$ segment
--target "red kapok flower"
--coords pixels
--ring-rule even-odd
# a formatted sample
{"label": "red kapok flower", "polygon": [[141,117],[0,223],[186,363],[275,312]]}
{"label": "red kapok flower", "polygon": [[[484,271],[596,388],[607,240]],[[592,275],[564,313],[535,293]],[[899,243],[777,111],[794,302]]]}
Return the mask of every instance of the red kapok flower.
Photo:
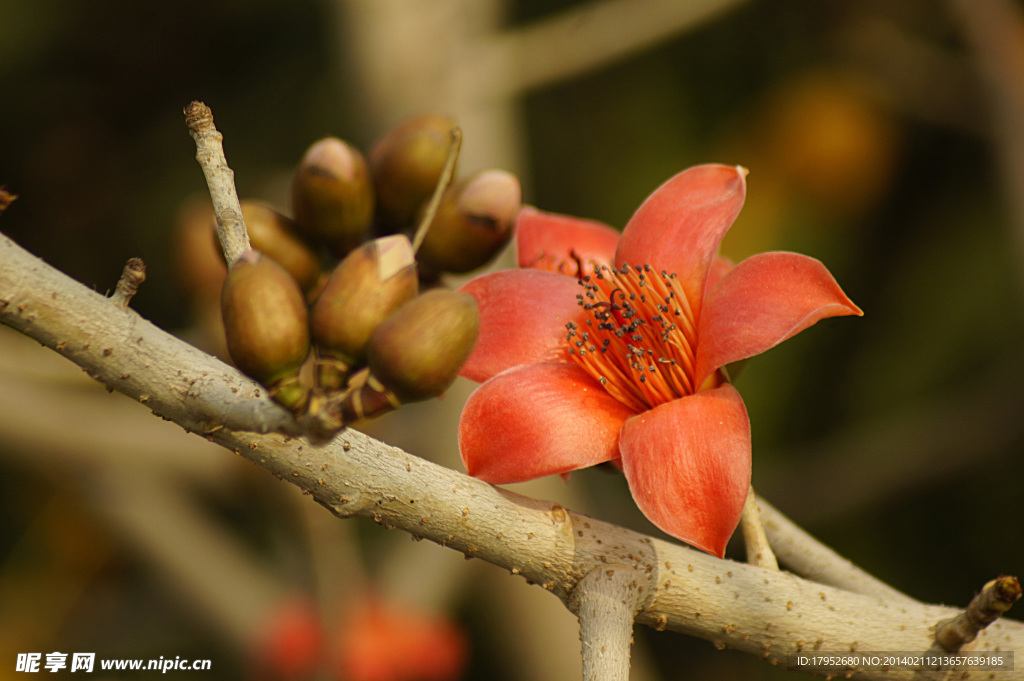
{"label": "red kapok flower", "polygon": [[619,462],[639,509],[664,532],[720,557],[738,522],[749,486],[751,449],[750,426],[743,400],[720,371],[726,364],[762,353],[824,318],[862,314],[819,261],[796,253],[774,252],[755,255],[733,267],[717,255],[718,246],[744,203],[746,169],[720,165],[702,165],[683,171],[661,186],[639,208],[620,235],[598,223],[523,209],[516,226],[520,265],[535,268],[500,271],[474,279],[462,288],[478,300],[482,320],[478,343],[461,374],[483,384],[471,395],[462,413],[459,434],[462,459],[470,475],[498,485],[564,473],[608,461]]}

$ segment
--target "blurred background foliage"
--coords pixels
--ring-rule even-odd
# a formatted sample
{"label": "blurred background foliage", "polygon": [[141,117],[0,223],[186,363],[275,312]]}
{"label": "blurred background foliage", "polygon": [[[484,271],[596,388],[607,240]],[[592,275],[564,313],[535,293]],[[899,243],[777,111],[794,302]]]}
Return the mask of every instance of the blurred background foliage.
{"label": "blurred background foliage", "polygon": [[[501,166],[521,174],[528,204],[623,225],[648,193],[678,170],[708,160],[750,168],[748,203],[722,248],[735,261],[762,250],[799,250],[825,262],[866,317],[829,321],[749,363],[739,381],[754,427],[754,486],[770,501],[840,552],[916,599],[963,605],[985,581],[1024,567],[1022,475],[1024,231],[1020,93],[1024,91],[1022,6],[1006,0],[841,3],[818,0],[708,2],[717,12],[618,59],[535,85],[500,102],[508,134],[492,140],[471,107],[473,88],[455,97],[431,81],[405,87],[406,100],[377,94],[363,41],[375,38],[379,54],[402,45],[427,62],[488,20],[500,31],[542,21],[590,6],[578,0],[436,3],[437,22],[414,24],[410,35],[368,30],[370,0],[179,2],[0,0],[0,184],[21,198],[0,218],[3,233],[99,292],[112,289],[127,257],[143,257],[149,277],[132,306],[162,327],[186,333],[195,322],[175,241],[182,208],[205,189],[181,111],[194,98],[212,106],[241,195],[285,204],[289,174],[310,142],[331,133],[365,148],[401,118],[429,107],[466,117],[463,169]],[[301,647],[321,635],[336,649],[361,593],[370,588],[416,612],[444,613],[468,633],[464,679],[578,678],[575,620],[551,597],[493,568],[358,521],[345,528],[283,484],[216,449],[176,460],[195,438],[171,439],[160,476],[144,466],[156,436],[101,415],[81,418],[60,400],[74,393],[108,405],[119,399],[10,340],[0,380],[4,401],[40,416],[0,420],[0,679],[12,676],[16,652],[95,651],[102,657],[210,657],[217,679],[271,678],[267,638],[293,592],[320,605],[327,635],[293,627],[275,666],[290,678],[347,678],[303,667]],[[673,634],[638,630],[633,678],[782,678],[787,675],[755,660]],[[458,384],[443,401],[408,408],[367,425],[372,435],[456,468],[455,423],[469,385]],[[594,470],[522,489],[646,532],[655,532],[635,510],[621,478]],[[174,489],[168,513],[146,510],[158,492],[103,506],[111,464]],[[128,432],[132,461],[99,454],[111,430]],[[188,527],[205,529],[213,547],[236,547],[235,562],[200,550]],[[167,539],[178,530],[182,543],[161,549],[145,542],[154,532]],[[382,626],[394,657],[413,644]],[[559,61],[564,36],[553,36],[549,60]],[[224,570],[210,593],[193,585]],[[247,565],[258,577],[243,580],[230,565]]]}

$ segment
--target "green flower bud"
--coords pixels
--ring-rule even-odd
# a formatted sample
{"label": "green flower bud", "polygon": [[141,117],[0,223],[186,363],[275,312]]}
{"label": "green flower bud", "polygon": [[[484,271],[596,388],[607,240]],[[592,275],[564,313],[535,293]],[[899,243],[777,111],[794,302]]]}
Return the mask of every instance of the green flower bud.
{"label": "green flower bud", "polygon": [[236,366],[244,373],[258,380],[270,390],[271,397],[288,408],[298,411],[305,406],[306,392],[299,382],[299,371],[309,352],[309,336],[306,304],[301,291],[292,276],[272,259],[250,249],[236,262],[227,275],[221,297],[226,339],[229,353]]}
{"label": "green flower bud", "polygon": [[482,266],[495,256],[510,240],[516,218],[521,206],[521,189],[517,176],[497,169],[481,172],[447,189],[417,254],[417,258],[425,271],[433,273],[447,272],[464,273]]}
{"label": "green flower bud", "polygon": [[308,292],[315,287],[321,275],[320,262],[314,250],[297,235],[297,227],[294,221],[278,212],[265,202],[253,200],[242,200],[241,206],[252,248],[266,254],[288,271],[299,284],[301,289]]}
{"label": "green flower bud", "polygon": [[401,403],[423,400],[439,395],[451,385],[475,344],[480,322],[476,300],[467,294],[443,289],[433,289],[411,300],[380,324],[372,335],[368,349],[368,362],[371,376],[392,391]]}
{"label": "green flower bud", "polygon": [[316,142],[308,149],[294,175],[292,186],[292,207],[296,223],[304,236],[327,247],[338,256],[343,256],[364,241],[368,233],[374,210],[374,193],[366,161],[359,151],[337,138],[329,137]]}
{"label": "green flower bud", "polygon": [[432,194],[441,176],[453,141],[451,132],[456,126],[455,121],[447,116],[428,114],[411,119],[392,131],[376,144],[369,156],[377,197],[378,227],[385,233],[400,231],[411,225],[421,206]]}
{"label": "green flower bud", "polygon": [[341,389],[350,370],[365,363],[367,346],[374,331],[380,323],[403,304],[416,296],[418,289],[418,275],[411,244],[405,235],[393,235],[368,242],[350,253],[336,266],[312,308],[310,322],[312,336],[317,352],[316,377],[318,387],[329,392]]}

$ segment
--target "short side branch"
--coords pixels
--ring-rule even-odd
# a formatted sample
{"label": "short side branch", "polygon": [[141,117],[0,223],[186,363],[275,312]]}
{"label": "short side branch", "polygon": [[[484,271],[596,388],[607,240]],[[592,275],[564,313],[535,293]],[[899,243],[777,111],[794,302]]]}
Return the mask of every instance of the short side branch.
{"label": "short side branch", "polygon": [[948,652],[955,652],[976,638],[978,634],[1006,612],[1021,596],[1021,585],[1016,577],[1002,576],[987,583],[980,592],[970,603],[965,611],[954,618],[942,621],[937,625],[935,635],[936,643]]}
{"label": "short side branch", "polygon": [[861,569],[806,532],[764,499],[759,497],[758,503],[767,536],[780,562],[798,574],[814,581],[868,596],[874,596],[890,602],[914,602],[911,598]]}
{"label": "short side branch", "polygon": [[583,681],[629,681],[630,651],[634,619],[639,607],[642,586],[647,581],[631,567],[623,565],[609,565],[594,569],[579,581],[571,596],[570,606],[576,611],[580,621],[580,636],[582,644],[583,672]]}
{"label": "short side branch", "polygon": [[751,486],[747,496],[741,518],[741,526],[747,553],[747,561],[754,565],[778,571],[779,566],[768,540],[758,507],[758,500]]}
{"label": "short side branch", "polygon": [[126,310],[139,287],[146,280],[146,266],[143,260],[139,258],[130,258],[127,262],[113,294],[112,299],[122,310]]}
{"label": "short side branch", "polygon": [[249,240],[234,182],[234,174],[227,164],[223,149],[223,136],[216,130],[211,109],[201,102],[194,101],[185,109],[186,121],[197,148],[196,158],[204,172],[216,215],[218,236],[229,268],[250,247]]}

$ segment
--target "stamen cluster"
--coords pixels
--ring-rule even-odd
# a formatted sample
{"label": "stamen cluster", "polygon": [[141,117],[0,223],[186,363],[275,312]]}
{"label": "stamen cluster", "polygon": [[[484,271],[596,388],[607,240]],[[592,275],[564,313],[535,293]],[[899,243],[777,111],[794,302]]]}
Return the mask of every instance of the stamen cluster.
{"label": "stamen cluster", "polygon": [[584,291],[576,296],[585,313],[580,323],[571,322],[566,325],[569,356],[617,400],[638,413],[695,392],[693,381],[696,341],[695,320],[691,303],[677,283],[676,275],[664,271],[656,272],[648,264],[639,268],[624,264],[618,268],[597,265],[594,274],[579,279]]}

